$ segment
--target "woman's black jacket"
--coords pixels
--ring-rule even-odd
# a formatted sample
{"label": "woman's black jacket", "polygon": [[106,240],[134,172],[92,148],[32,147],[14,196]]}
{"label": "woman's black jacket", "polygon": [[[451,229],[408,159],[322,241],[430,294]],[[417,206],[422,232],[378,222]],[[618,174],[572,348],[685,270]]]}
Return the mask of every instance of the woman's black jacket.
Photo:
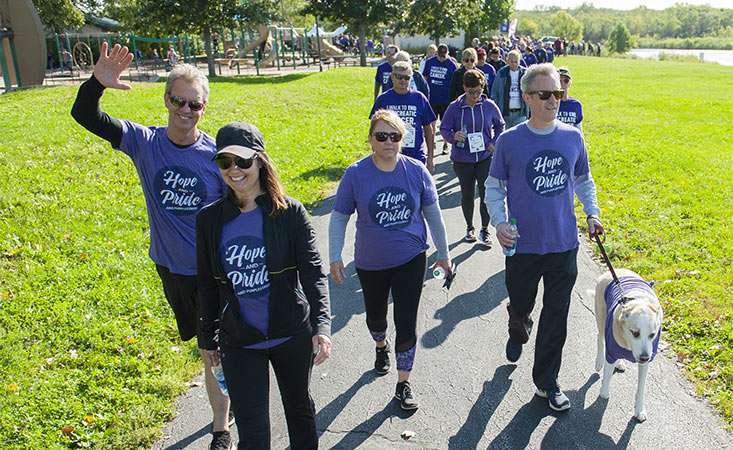
{"label": "woman's black jacket", "polygon": [[290,336],[307,331],[314,335],[319,334],[330,336],[331,321],[327,277],[316,244],[315,232],[303,205],[295,199],[286,198],[288,208],[274,216],[270,215],[272,206],[268,195],[260,195],[255,201],[263,211],[263,234],[270,285],[268,336],[263,335],[259,330],[244,323],[232,285],[222,267],[219,251],[223,225],[237,217],[241,212],[227,195],[202,209],[197,216],[196,233],[198,300],[198,344],[201,349],[215,350],[219,345],[232,346],[246,346],[268,339]]}

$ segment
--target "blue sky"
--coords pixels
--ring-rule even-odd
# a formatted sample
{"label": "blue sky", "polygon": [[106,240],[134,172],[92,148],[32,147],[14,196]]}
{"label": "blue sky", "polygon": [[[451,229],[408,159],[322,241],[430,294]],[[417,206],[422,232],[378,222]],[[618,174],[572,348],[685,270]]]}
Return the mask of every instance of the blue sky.
{"label": "blue sky", "polygon": [[644,1],[640,0],[614,0],[610,2],[607,0],[516,0],[516,9],[525,10],[533,10],[537,5],[558,6],[565,8],[570,8],[578,6],[584,3],[590,3],[597,7],[608,7],[611,2],[613,9],[620,9],[624,10],[633,9],[643,4],[650,9],[664,9],[672,6],[676,3],[686,3],[692,5],[707,5],[722,8],[733,8],[733,0],[648,0]]}

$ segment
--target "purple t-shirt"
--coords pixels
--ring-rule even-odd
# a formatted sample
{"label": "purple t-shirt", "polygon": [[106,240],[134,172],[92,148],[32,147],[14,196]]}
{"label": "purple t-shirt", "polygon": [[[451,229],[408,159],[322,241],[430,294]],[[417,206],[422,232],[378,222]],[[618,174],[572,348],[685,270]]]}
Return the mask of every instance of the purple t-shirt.
{"label": "purple t-shirt", "polygon": [[[241,214],[233,220],[225,224],[222,229],[220,252],[221,264],[231,283],[238,300],[241,314],[245,323],[259,330],[264,336],[268,336],[270,280],[266,262],[266,250],[263,237],[263,217],[262,210],[258,207],[253,210]],[[245,347],[252,349],[270,348],[287,341],[289,337],[270,339]]]}
{"label": "purple t-shirt", "polygon": [[393,172],[385,172],[376,167],[370,155],[348,167],[342,178],[337,191],[334,210],[345,215],[350,215],[357,210],[355,253],[355,264],[357,268],[365,270],[381,270],[403,265],[428,248],[425,222],[422,213],[422,205],[430,205],[436,202],[438,197],[434,181],[424,165],[413,159],[399,155],[397,164]]}
{"label": "purple t-shirt", "polygon": [[428,125],[436,120],[436,116],[426,97],[422,93],[415,91],[409,91],[405,94],[397,94],[392,88],[384,93],[377,97],[369,116],[371,118],[374,113],[380,109],[387,109],[392,110],[398,114],[405,124],[407,128],[407,132],[402,141],[402,153],[425,163],[426,159],[423,126]]}
{"label": "purple t-shirt", "polygon": [[582,106],[580,101],[569,96],[568,99],[560,102],[557,119],[565,123],[578,127],[583,119]]}
{"label": "purple t-shirt", "polygon": [[391,80],[392,66],[388,62],[384,62],[377,67],[375,78],[375,84],[381,84],[382,94],[391,88]]}
{"label": "purple t-shirt", "polygon": [[195,236],[195,221],[197,212],[204,206],[223,196],[224,183],[212,158],[216,151],[214,139],[202,132],[195,143],[185,148],[179,148],[172,144],[167,136],[165,127],[146,127],[123,119],[122,124],[123,134],[120,149],[132,159],[140,179],[147,206],[151,239],[149,255],[156,264],[166,267],[173,273],[190,276],[196,274]]}
{"label": "purple t-shirt", "polygon": [[446,104],[450,103],[450,82],[453,74],[457,68],[455,64],[450,58],[447,58],[441,63],[435,55],[426,61],[422,73],[427,80],[430,87],[430,103],[435,104]]}
{"label": "purple t-shirt", "polygon": [[[617,359],[624,359],[634,363],[637,362],[630,350],[622,347],[617,343],[613,335],[613,314],[615,309],[619,304],[622,298],[622,291],[616,282],[612,281],[607,287],[604,293],[607,314],[606,318],[604,335],[605,335],[606,360],[609,364],[613,364]],[[621,277],[619,280],[624,293],[628,294],[633,290],[640,290],[655,296],[654,292],[650,285],[639,277]],[[661,328],[653,342],[652,354],[649,361],[653,360],[658,352],[659,341],[661,336]]]}
{"label": "purple t-shirt", "polygon": [[491,88],[494,80],[496,76],[496,69],[487,62],[482,66],[475,66],[485,74],[486,78],[486,88],[488,92],[491,92]]}
{"label": "purple t-shirt", "polygon": [[591,172],[582,134],[577,128],[555,121],[557,128],[549,135],[539,135],[529,129],[526,122],[509,129],[499,136],[490,170],[490,176],[506,181],[509,218],[516,218],[520,237],[517,241],[517,253],[541,254],[565,252],[578,247],[578,232],[574,208],[574,178]]}

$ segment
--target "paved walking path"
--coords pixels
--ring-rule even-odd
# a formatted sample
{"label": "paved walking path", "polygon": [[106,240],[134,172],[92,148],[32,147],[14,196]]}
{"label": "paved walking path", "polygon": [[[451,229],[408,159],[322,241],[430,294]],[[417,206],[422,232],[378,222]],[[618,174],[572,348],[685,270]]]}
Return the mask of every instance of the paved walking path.
{"label": "paved walking path", "polygon": [[[458,265],[458,276],[448,297],[441,292],[440,284],[428,276],[420,307],[418,326],[419,343],[411,382],[421,406],[414,414],[404,413],[393,399],[396,371],[379,378],[372,373],[374,346],[366,327],[363,302],[353,263],[354,219],[350,220],[344,256],[350,278],[343,286],[331,284],[334,347],[331,360],[313,370],[311,387],[316,406],[321,448],[366,449],[420,448],[437,449],[611,448],[668,449],[712,449],[733,448],[733,436],[724,430],[722,420],[701,400],[694,396],[691,386],[668,357],[658,357],[651,366],[647,382],[648,421],[639,425],[632,419],[636,377],[636,369],[614,376],[609,401],[599,399],[600,379],[594,371],[596,328],[593,310],[593,281],[602,269],[591,258],[587,245],[582,246],[578,256],[579,276],[572,298],[567,337],[559,381],[572,403],[572,410],[561,414],[550,411],[545,400],[536,398],[531,377],[532,345],[527,345],[518,364],[509,364],[505,358],[507,294],[504,285],[504,260],[499,247],[484,251],[478,245],[461,242],[465,229],[460,207],[460,191],[447,157],[437,158],[436,179],[453,259]],[[177,405],[178,416],[166,426],[155,449],[207,449],[211,416],[203,387],[198,385],[181,397]],[[288,448],[287,433],[276,383],[272,379],[271,408],[273,449]],[[334,200],[329,198],[314,212],[313,221],[320,238],[319,247],[326,260],[328,216]],[[408,441],[400,437],[407,430],[415,433]],[[540,299],[533,315],[536,323],[541,305]],[[434,248],[430,250],[429,263],[435,260]],[[393,342],[394,328],[388,329]]]}

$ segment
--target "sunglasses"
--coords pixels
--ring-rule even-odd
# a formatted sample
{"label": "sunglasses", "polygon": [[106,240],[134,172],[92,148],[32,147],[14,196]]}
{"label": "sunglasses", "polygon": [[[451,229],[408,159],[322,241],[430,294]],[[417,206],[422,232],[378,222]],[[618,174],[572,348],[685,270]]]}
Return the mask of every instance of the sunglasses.
{"label": "sunglasses", "polygon": [[214,161],[221,170],[226,170],[230,168],[234,164],[239,168],[244,170],[248,169],[253,166],[254,161],[257,157],[257,154],[255,154],[250,158],[244,158],[237,156],[217,156]]}
{"label": "sunglasses", "polygon": [[410,75],[400,75],[396,74],[394,75],[397,80],[408,81],[412,78],[411,77]]}
{"label": "sunglasses", "polygon": [[466,62],[475,62],[475,59],[471,58],[469,59],[464,59],[461,61]]}
{"label": "sunglasses", "polygon": [[193,111],[199,111],[204,108],[205,102],[195,101],[191,100],[187,100],[182,97],[171,95],[169,93],[169,98],[172,105],[179,109],[188,104],[189,108]]}
{"label": "sunglasses", "polygon": [[551,91],[547,90],[539,90],[535,91],[527,92],[528,95],[537,94],[540,100],[548,100],[552,96],[554,96],[556,100],[561,100],[564,94],[564,90],[555,90]]}
{"label": "sunglasses", "polygon": [[374,135],[375,139],[379,142],[384,142],[390,139],[394,143],[400,142],[402,138],[402,134],[398,132],[375,132]]}

